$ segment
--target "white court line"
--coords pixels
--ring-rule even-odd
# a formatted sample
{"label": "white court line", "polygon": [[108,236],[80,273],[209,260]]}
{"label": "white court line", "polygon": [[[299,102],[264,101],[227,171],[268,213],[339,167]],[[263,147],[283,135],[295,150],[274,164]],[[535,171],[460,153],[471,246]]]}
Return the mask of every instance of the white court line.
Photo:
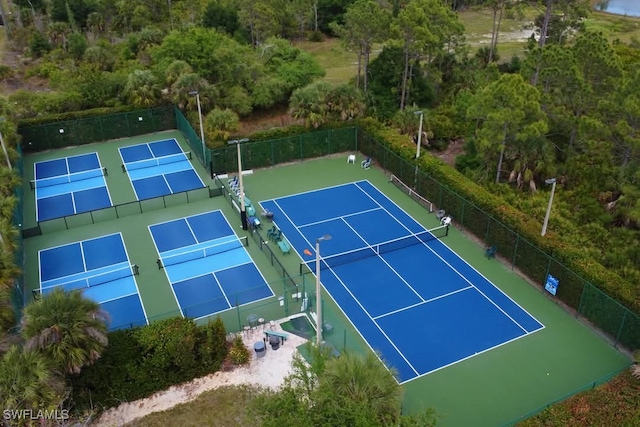
{"label": "white court line", "polygon": [[[216,270],[202,274],[197,275],[188,277],[180,280],[176,282],[171,282],[174,284],[190,280],[210,274],[213,274],[224,271],[241,266],[246,265],[253,264],[253,260],[249,260],[249,261],[233,265]],[[167,266],[163,266],[164,269],[178,265],[186,263],[203,258],[196,258],[196,259],[183,262],[184,263],[172,264]],[[236,248],[240,250],[240,247]]]}
{"label": "white court line", "polygon": [[[135,292],[130,294],[120,296],[118,297],[108,299],[101,301],[99,301],[99,304],[103,304],[108,302],[115,301],[119,299],[130,297],[130,296],[138,294],[139,293]],[[145,315],[145,321],[146,319],[146,313]],[[143,309],[144,311],[144,306]]]}
{"label": "white court line", "polygon": [[395,314],[418,306],[435,301],[442,298],[447,297],[452,295],[466,290],[473,289],[472,285],[441,295],[418,303],[388,312],[374,317],[374,320],[380,319],[380,318]]}
{"label": "white court line", "polygon": [[432,373],[459,363],[476,356],[495,349],[520,339],[529,335],[529,333],[526,333],[518,336],[494,346],[475,353],[461,359],[452,362],[421,374],[413,378],[400,382],[401,385],[405,384],[416,379],[420,378]]}
{"label": "white court line", "polygon": [[[388,266],[390,270],[394,272],[399,279],[410,289],[411,289],[418,298],[423,302],[425,301],[423,297],[405,280],[403,276],[396,271],[382,256],[382,255],[376,252],[377,257],[381,260]],[[348,222],[343,220],[343,221],[366,245],[371,246]]]}
{"label": "white court line", "polygon": [[[175,292],[171,281],[166,270],[166,268],[163,268],[167,281],[170,285],[171,290],[174,296],[174,298],[179,309],[182,318],[185,318],[182,308]],[[154,246],[159,257],[161,257],[161,253],[158,249],[153,233],[151,231],[151,225],[148,225],[147,227],[152,239]]]}
{"label": "white court line", "polygon": [[[103,173],[102,178],[104,185],[105,189],[106,188],[109,200],[109,206],[113,206],[113,204],[112,199],[110,194],[108,184],[107,186],[106,178]],[[95,153],[98,160],[99,165],[100,169],[104,170],[99,157],[97,153]]]}
{"label": "white court line", "polygon": [[[345,289],[377,328],[394,348],[400,356],[415,373],[419,375],[416,369],[411,364],[404,355],[397,347],[395,344],[362,305],[336,273],[330,267],[328,268]],[[295,228],[298,229],[275,199],[273,201]],[[387,364],[379,357],[378,353],[371,346],[366,338],[362,337],[367,344],[383,363],[386,368]],[[306,242],[312,247],[313,247],[306,237],[298,230],[297,230]],[[354,325],[354,329],[362,336],[358,328],[352,323]],[[351,322],[351,319],[343,312],[348,320]],[[327,288],[323,284],[324,289],[328,292]],[[336,304],[341,310],[340,305]],[[300,259],[304,259],[301,256]]]}
{"label": "white court line", "polygon": [[298,229],[323,223],[329,222],[340,219],[343,219],[347,217],[354,216],[369,212],[381,210],[381,208],[372,208],[374,209],[369,209],[353,213],[327,219],[313,222],[297,226]]}
{"label": "white court line", "polygon": [[[130,277],[132,277],[134,281],[140,302],[145,318],[146,323],[148,326],[149,322],[145,307],[141,297],[139,289],[135,275],[134,275]],[[115,234],[119,234],[121,239],[122,244],[127,258],[127,262],[130,266],[134,265],[131,261],[130,257],[129,257],[128,253],[122,232],[114,233]]]}
{"label": "white court line", "polygon": [[80,246],[81,252],[82,261],[84,269],[84,272],[87,272],[86,263],[86,261],[84,251],[83,242],[80,242]]}
{"label": "white court line", "polygon": [[[472,286],[486,299],[492,304],[517,326],[522,329],[528,334],[529,332],[513,318],[501,307],[479,289],[467,277],[454,267],[447,261],[436,251],[424,242],[422,242],[422,245],[427,248],[444,263],[455,272],[466,282]],[[395,218],[395,217],[382,206],[362,188],[355,183],[356,187],[366,194],[376,203],[384,209],[390,215]],[[499,290],[494,284],[486,279],[489,285]],[[407,231],[411,232],[411,231],[396,218],[396,219]],[[523,309],[528,315],[542,325],[540,322]],[[468,263],[458,256],[467,266],[472,268]],[[452,250],[447,247],[447,249],[455,254]]]}
{"label": "white court line", "polygon": [[216,275],[215,272],[211,272],[213,273],[210,273],[213,277],[220,290],[226,301],[229,307],[233,307],[228,298],[221,285],[221,284]]}
{"label": "white court line", "polygon": [[201,243],[198,239],[196,235],[189,222],[186,218],[182,218],[181,220],[186,223],[186,224],[195,240],[197,245],[198,244]]}
{"label": "white court line", "polygon": [[[124,174],[125,172],[130,183],[137,201],[139,201],[140,200],[134,185],[133,186],[133,181],[130,174],[129,173],[127,169],[126,171],[126,163],[123,158],[121,149],[124,148],[130,147],[131,146],[128,146],[124,147],[119,147],[118,149],[119,155],[122,161],[122,165],[125,165],[125,169]],[[148,146],[149,150],[151,149]],[[138,144],[141,145],[143,144]]]}

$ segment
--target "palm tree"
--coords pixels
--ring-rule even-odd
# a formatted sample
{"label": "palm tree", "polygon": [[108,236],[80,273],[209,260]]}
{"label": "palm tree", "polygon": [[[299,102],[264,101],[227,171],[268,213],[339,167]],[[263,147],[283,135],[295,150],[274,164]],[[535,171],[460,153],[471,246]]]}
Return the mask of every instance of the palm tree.
{"label": "palm tree", "polygon": [[26,349],[40,349],[58,368],[67,373],[79,373],[82,367],[90,365],[98,359],[107,345],[107,313],[103,311],[97,303],[84,297],[81,290],[74,290],[70,292],[57,288],[46,296],[26,306],[21,323],[21,333],[26,342]]}
{"label": "palm tree", "polygon": [[45,356],[35,351],[25,350],[14,344],[0,360],[0,403],[4,409],[22,409],[52,410],[60,407],[65,398],[65,385],[63,379],[55,372]]}
{"label": "palm tree", "polygon": [[123,92],[126,98],[137,107],[147,108],[156,105],[160,98],[161,92],[156,78],[150,70],[135,70],[128,75]]}
{"label": "palm tree", "polygon": [[364,357],[347,351],[336,358],[328,360],[323,373],[319,376],[318,401],[325,405],[336,408],[338,411],[346,409],[344,405],[348,404],[353,409],[360,410],[362,415],[370,416],[382,425],[397,425],[401,415],[402,390],[391,371],[387,370],[375,354],[368,352]]}

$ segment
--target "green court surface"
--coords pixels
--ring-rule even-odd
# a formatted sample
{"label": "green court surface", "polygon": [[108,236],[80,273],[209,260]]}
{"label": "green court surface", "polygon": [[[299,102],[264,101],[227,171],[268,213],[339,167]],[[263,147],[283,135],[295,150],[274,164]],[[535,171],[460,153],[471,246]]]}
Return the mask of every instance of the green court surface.
{"label": "green court surface", "polygon": [[[404,411],[409,413],[428,407],[434,408],[441,418],[438,426],[494,426],[509,425],[555,401],[604,380],[630,364],[629,359],[557,305],[542,291],[532,286],[497,259],[485,259],[483,248],[457,229],[454,225],[444,242],[543,324],[545,328],[530,335],[416,379],[404,384]],[[238,213],[223,195],[141,213],[57,232],[47,232],[25,240],[25,279],[29,291],[39,285],[37,250],[115,232],[122,232],[131,261],[139,266],[140,274],[136,278],[145,310],[150,321],[179,314],[177,304],[166,276],[156,265],[157,254],[146,225],[220,208],[239,236],[248,235],[241,229]],[[375,168],[364,170],[359,166],[361,154],[354,165],[345,163],[346,156],[341,155],[255,171],[244,176],[246,195],[257,205],[259,201],[364,179],[368,180],[428,229],[438,225],[437,219],[392,184],[383,172]],[[274,267],[269,251],[257,244],[254,236],[249,241],[249,253],[269,283],[276,297],[226,311],[221,315],[229,331],[241,330],[249,314],[256,314],[268,321],[298,314],[303,307],[293,294],[306,291],[313,302],[314,278],[309,274],[300,275],[300,260],[294,252],[283,256],[275,244],[272,251],[293,278],[283,278],[282,270]],[[24,228],[35,227],[33,192],[29,193],[28,181],[33,178],[33,163],[40,160],[96,151],[110,172],[107,181],[114,205],[135,200],[127,175],[121,173],[117,146],[175,137],[187,152],[189,149],[178,131],[25,156],[25,209]],[[330,298],[324,297],[325,320],[333,325],[333,331],[324,338],[338,350],[369,351],[368,346]],[[193,164],[206,185],[214,189],[216,185],[194,158]],[[270,225],[267,221],[259,232],[267,241],[266,230]]]}

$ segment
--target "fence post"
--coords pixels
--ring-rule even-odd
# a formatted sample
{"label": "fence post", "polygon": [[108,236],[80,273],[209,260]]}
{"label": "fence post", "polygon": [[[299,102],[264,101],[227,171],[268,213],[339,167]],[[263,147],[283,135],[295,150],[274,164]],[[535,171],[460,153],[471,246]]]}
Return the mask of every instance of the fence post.
{"label": "fence post", "polygon": [[622,332],[624,324],[625,324],[629,310],[627,309],[625,309],[624,315],[619,329],[615,340],[614,347],[618,348],[617,347],[620,340],[620,336]]}
{"label": "fence post", "polygon": [[517,233],[516,235],[516,239],[514,247],[513,255],[512,260],[512,270],[515,269],[516,257],[520,237]]}
{"label": "fence post", "polygon": [[589,283],[585,283],[583,286],[583,292],[582,292],[580,300],[579,305],[576,312],[576,318],[579,316],[581,312],[584,299],[584,296],[587,291],[587,287],[589,286]]}

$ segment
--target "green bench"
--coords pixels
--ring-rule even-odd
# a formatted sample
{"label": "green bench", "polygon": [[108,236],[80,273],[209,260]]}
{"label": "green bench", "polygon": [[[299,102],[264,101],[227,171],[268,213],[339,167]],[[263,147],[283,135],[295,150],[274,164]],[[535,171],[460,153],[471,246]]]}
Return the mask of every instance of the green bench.
{"label": "green bench", "polygon": [[286,340],[287,339],[289,335],[288,333],[270,330],[265,330],[264,332],[267,338],[268,338],[271,336],[276,336],[281,338],[284,340]]}
{"label": "green bench", "polygon": [[281,250],[283,254],[289,254],[290,252],[290,247],[287,241],[284,238],[278,241],[277,242],[277,243]]}

